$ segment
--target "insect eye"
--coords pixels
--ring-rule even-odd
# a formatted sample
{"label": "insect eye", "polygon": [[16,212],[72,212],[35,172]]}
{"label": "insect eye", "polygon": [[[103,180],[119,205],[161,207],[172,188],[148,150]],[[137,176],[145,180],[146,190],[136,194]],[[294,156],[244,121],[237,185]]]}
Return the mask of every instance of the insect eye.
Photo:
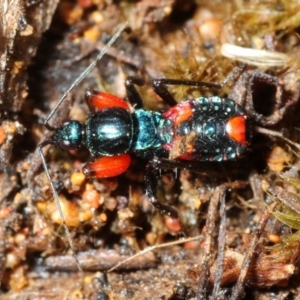
{"label": "insect eye", "polygon": [[62,149],[66,150],[77,149],[81,146],[84,135],[84,130],[82,124],[81,124],[77,121],[69,121],[71,122],[66,122],[59,128],[54,132],[52,139],[54,143],[54,144],[59,145]]}
{"label": "insect eye", "polygon": [[61,142],[60,140],[59,146],[60,148],[67,151],[70,150],[74,149],[74,145],[72,145],[72,143],[68,140],[62,140]]}

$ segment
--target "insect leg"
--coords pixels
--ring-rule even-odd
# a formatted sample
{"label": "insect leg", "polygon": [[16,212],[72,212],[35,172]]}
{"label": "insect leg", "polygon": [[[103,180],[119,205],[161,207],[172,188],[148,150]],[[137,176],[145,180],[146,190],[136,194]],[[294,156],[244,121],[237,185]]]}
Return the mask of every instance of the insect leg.
{"label": "insect leg", "polygon": [[154,207],[165,215],[169,216],[174,219],[178,220],[179,223],[182,230],[181,231],[185,236],[187,235],[185,227],[182,222],[178,214],[178,211],[173,207],[159,202],[156,195],[157,193],[157,181],[158,173],[159,169],[154,164],[150,162],[147,167],[146,169],[145,180],[146,191],[145,191],[149,201]]}
{"label": "insect leg", "polygon": [[225,78],[225,80],[221,83],[217,83],[201,81],[184,80],[178,79],[169,79],[165,78],[159,79],[153,79],[152,85],[155,92],[157,94],[169,105],[172,107],[178,104],[177,102],[168,90],[166,86],[167,85],[176,85],[205,87],[215,89],[220,89],[224,86],[231,80],[237,76],[238,76],[244,71],[245,67],[245,65],[243,65],[235,70]]}
{"label": "insect leg", "polygon": [[208,161],[200,161],[178,160],[173,160],[166,158],[162,158],[154,157],[152,161],[152,163],[156,168],[161,169],[170,169],[168,170],[181,169],[188,170],[196,174],[203,174],[208,173],[212,174],[212,169],[218,173],[219,174],[223,170],[219,162],[206,160]]}
{"label": "insect leg", "polygon": [[128,100],[132,106],[136,109],[140,109],[143,108],[143,103],[142,99],[140,95],[136,89],[134,85],[136,85],[140,86],[144,85],[144,81],[143,78],[139,77],[130,76],[126,79],[125,84],[125,86]]}

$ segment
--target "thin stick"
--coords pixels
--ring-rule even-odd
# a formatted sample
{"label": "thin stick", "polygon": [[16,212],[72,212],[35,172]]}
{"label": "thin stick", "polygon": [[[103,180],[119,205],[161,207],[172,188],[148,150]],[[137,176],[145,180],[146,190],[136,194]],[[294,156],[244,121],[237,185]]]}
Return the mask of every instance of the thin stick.
{"label": "thin stick", "polygon": [[223,185],[220,188],[220,221],[218,239],[219,240],[217,253],[218,253],[216,264],[215,279],[212,295],[209,300],[219,299],[220,297],[220,293],[222,277],[223,273],[224,261],[225,254],[226,238],[226,207],[225,203],[226,189]]}
{"label": "thin stick", "polygon": [[196,240],[198,240],[203,237],[201,236],[195,236],[197,237],[185,238],[181,239],[177,241],[152,246],[148,247],[141,251],[124,260],[120,262],[112,268],[107,271],[107,273],[111,272],[127,262],[131,260],[132,260],[138,256],[142,255],[153,250],[157,249],[171,246],[188,242]]}
{"label": "thin stick", "polygon": [[285,138],[281,132],[274,131],[269,129],[256,126],[255,129],[255,131],[268,136],[274,136],[278,137],[282,139],[291,145],[297,148],[298,149],[300,149],[300,145],[296,143],[295,143],[287,138]]}
{"label": "thin stick", "polygon": [[255,251],[256,247],[268,220],[274,209],[277,204],[278,203],[274,203],[269,206],[268,210],[265,211],[260,218],[259,222],[256,226],[253,236],[248,247],[248,249],[243,262],[242,265],[240,274],[237,282],[233,288],[232,289],[232,293],[229,299],[231,300],[235,300],[242,299],[244,295],[244,290],[247,273],[249,269],[252,259],[255,254]]}

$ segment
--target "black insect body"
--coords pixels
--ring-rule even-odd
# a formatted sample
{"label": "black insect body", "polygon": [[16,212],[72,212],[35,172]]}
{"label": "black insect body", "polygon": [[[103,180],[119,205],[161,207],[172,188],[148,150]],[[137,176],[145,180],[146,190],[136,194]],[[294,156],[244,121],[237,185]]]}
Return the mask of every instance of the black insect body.
{"label": "black insect body", "polygon": [[[156,79],[153,84],[155,91],[172,107],[164,113],[143,110],[142,101],[133,84],[141,85],[143,81],[139,78],[131,77],[125,81],[129,103],[114,95],[104,92],[86,92],[86,100],[91,111],[84,125],[77,121],[67,122],[55,130],[52,138],[43,142],[40,148],[48,144],[53,144],[67,150],[76,149],[85,146],[91,154],[91,158],[83,168],[83,173],[88,177],[104,178],[117,176],[126,171],[131,162],[130,153],[134,153],[143,157],[147,157],[151,160],[155,158],[171,162],[173,167],[178,163],[194,161],[221,161],[235,159],[247,150],[251,133],[250,123],[244,110],[231,99],[223,99],[217,96],[196,98],[179,103],[167,96],[168,92],[162,83],[173,84],[173,80],[161,79]],[[151,203],[165,214],[177,219],[183,227],[176,210],[164,204],[158,202],[156,198],[156,183],[153,164],[147,168],[146,177],[146,193]],[[176,81],[176,84],[207,86],[212,84],[204,82]]]}
{"label": "black insect body", "polygon": [[85,145],[92,155],[91,161],[87,163],[83,169],[84,174],[90,177],[106,178],[119,175],[127,169],[130,163],[130,151],[142,156],[146,152],[156,156],[160,156],[174,160],[185,160],[218,161],[234,159],[244,152],[248,148],[250,132],[249,124],[244,110],[232,100],[215,97],[206,98],[202,97],[178,104],[164,113],[152,112],[141,109],[132,111],[127,102],[113,95],[101,92],[87,93],[86,99],[93,113],[87,118],[85,125],[75,121],[67,122],[55,131],[51,142],[65,149],[76,149]]}
{"label": "black insect body", "polygon": [[[133,77],[128,78],[125,83],[129,103],[114,95],[103,92],[86,92],[86,100],[89,106],[91,113],[86,120],[85,124],[75,121],[66,122],[60,127],[54,130],[53,136],[39,145],[39,150],[46,173],[50,182],[53,193],[63,219],[58,196],[50,177],[42,150],[45,145],[52,144],[67,149],[77,149],[84,146],[90,151],[91,158],[83,168],[83,173],[88,177],[106,178],[116,176],[126,171],[131,161],[130,152],[151,159],[145,174],[146,192],[150,202],[160,211],[178,220],[183,231],[183,226],[176,210],[169,206],[158,202],[156,196],[156,176],[157,166],[162,160],[170,167],[183,167],[193,161],[222,161],[236,159],[249,148],[251,133],[251,126],[245,110],[231,99],[224,99],[217,96],[197,98],[177,103],[167,89],[165,85],[184,85],[220,89],[230,80],[242,72],[245,68],[239,68],[224,80],[223,84],[182,80],[166,79],[153,79],[153,89],[171,108],[164,113],[143,110],[142,100],[134,85],[142,85],[143,81],[139,78]],[[64,99],[65,94],[48,117],[45,124],[49,129],[54,129],[47,123]],[[68,91],[78,84],[95,64],[94,62],[83,74]],[[74,248],[67,227],[64,221],[65,227],[71,247]]]}

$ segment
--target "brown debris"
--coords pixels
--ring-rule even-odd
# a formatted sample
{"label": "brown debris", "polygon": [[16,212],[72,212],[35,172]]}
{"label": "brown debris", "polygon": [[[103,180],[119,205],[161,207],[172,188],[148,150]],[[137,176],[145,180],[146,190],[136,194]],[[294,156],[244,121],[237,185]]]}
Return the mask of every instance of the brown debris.
{"label": "brown debris", "polygon": [[[86,252],[81,252],[78,254],[78,258],[83,269],[87,271],[95,271],[99,270],[103,271],[108,270],[115,266],[119,262],[129,257],[121,255],[114,250],[91,250]],[[77,267],[74,260],[73,256],[57,256],[53,257],[48,257],[45,262],[46,266],[49,270],[74,271],[77,271]],[[121,270],[146,269],[152,268],[156,266],[157,262],[155,257],[153,253],[149,252],[148,253],[136,259],[122,265]]]}

